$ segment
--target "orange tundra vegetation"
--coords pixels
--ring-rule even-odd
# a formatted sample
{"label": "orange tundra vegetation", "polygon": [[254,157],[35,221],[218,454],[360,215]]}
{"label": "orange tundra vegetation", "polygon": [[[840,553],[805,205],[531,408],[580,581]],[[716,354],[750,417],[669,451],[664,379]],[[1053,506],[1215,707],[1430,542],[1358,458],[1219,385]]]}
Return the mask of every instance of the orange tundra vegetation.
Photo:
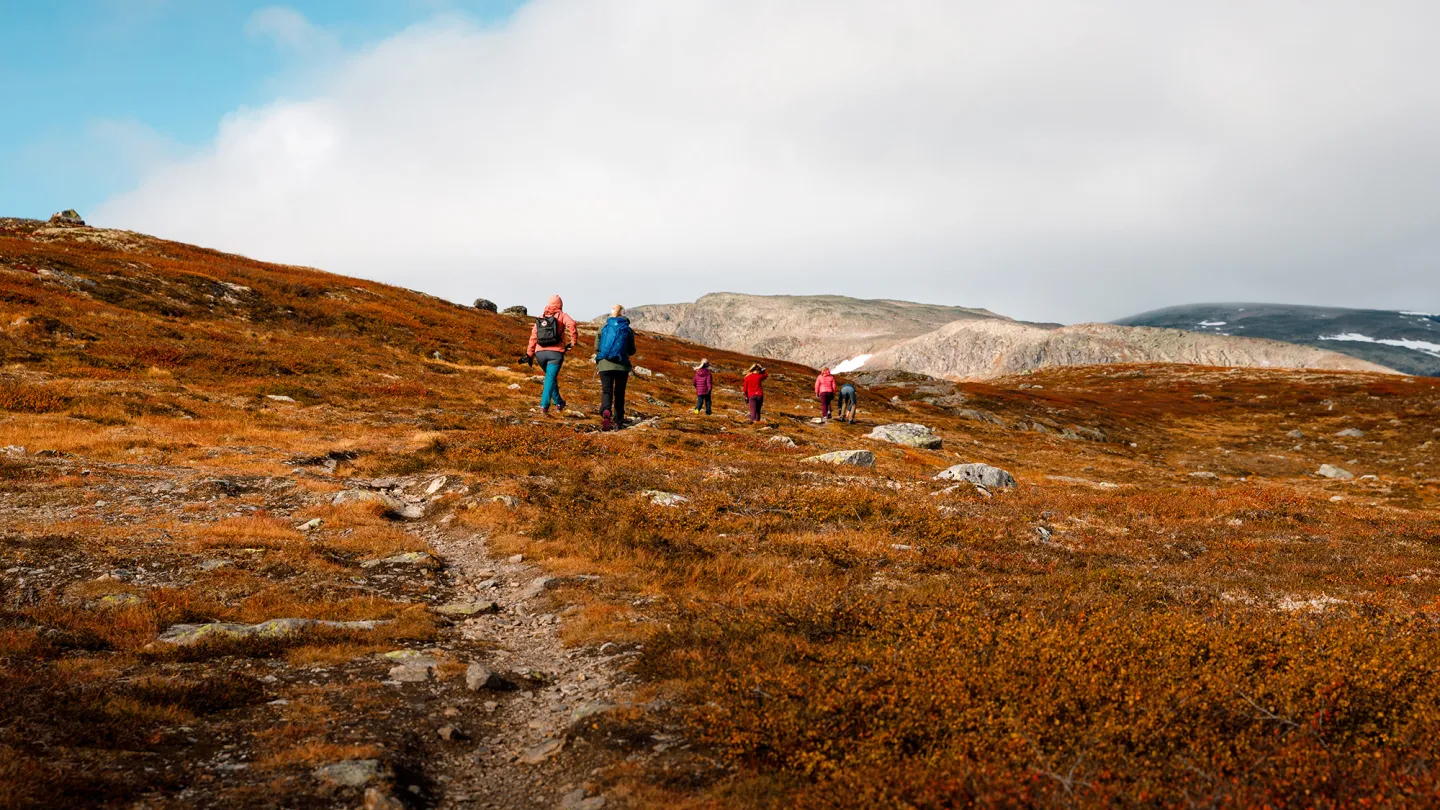
{"label": "orange tundra vegetation", "polygon": [[[311,769],[331,759],[370,757],[427,785],[415,801],[445,805],[450,762],[435,753],[434,722],[377,682],[374,654],[399,645],[450,644],[454,631],[426,608],[451,594],[444,561],[379,577],[365,564],[402,552],[429,552],[427,526],[480,533],[498,553],[520,553],[555,572],[564,639],[581,653],[612,641],[638,646],[629,670],[644,701],[592,727],[630,733],[628,748],[576,727],[599,751],[587,778],[623,807],[1331,807],[1425,805],[1440,801],[1440,647],[1439,380],[1396,376],[1161,366],[1074,367],[975,385],[886,372],[862,375],[858,424],[813,424],[812,369],[771,362],[765,425],[746,424],[737,381],[752,359],[641,333],[630,403],[642,426],[599,433],[598,388],[580,354],[561,377],[575,416],[540,419],[536,377],[517,363],[530,324],[378,284],[117,232],[0,220],[0,444],[26,448],[0,454],[0,806],[330,805],[359,799],[316,782]],[[286,618],[383,621],[382,629],[168,647],[153,641],[171,623]],[[328,501],[356,478],[442,474],[464,484],[417,523],[401,523],[384,505]],[[1012,472],[1020,485],[990,492],[933,478],[959,462],[987,462]],[[914,450],[865,438],[877,423],[925,423],[945,438],[941,450]],[[716,416],[692,415],[689,365],[705,355],[717,372]],[[843,448],[875,451],[874,469],[816,465],[805,457]],[[684,743],[638,758],[634,741],[661,732]],[[1315,476],[1322,462],[1354,472],[1352,481]],[[247,769],[214,770],[235,751],[248,751]],[[655,489],[689,499],[669,508],[643,495]],[[459,690],[457,712],[481,699]]]}

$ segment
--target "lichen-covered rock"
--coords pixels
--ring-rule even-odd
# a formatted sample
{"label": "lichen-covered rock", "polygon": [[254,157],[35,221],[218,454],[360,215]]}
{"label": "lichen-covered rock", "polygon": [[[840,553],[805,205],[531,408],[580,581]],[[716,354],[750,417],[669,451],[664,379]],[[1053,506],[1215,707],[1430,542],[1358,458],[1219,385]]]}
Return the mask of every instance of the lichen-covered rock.
{"label": "lichen-covered rock", "polygon": [[501,311],[501,314],[515,316],[519,316],[523,317],[528,316],[528,309],[522,305],[518,305],[514,306],[508,307]]}
{"label": "lichen-covered rock", "polygon": [[875,459],[873,452],[866,450],[848,450],[831,452],[803,459],[808,462],[865,467],[874,467]]}
{"label": "lichen-covered rock", "polygon": [[1336,437],[1349,438],[1361,438],[1366,435],[1364,431],[1356,428],[1349,428],[1338,431],[1334,434]]}
{"label": "lichen-covered rock", "polygon": [[936,476],[937,480],[963,481],[989,488],[1008,488],[1017,486],[1015,478],[1007,471],[987,464],[979,463],[966,463],[952,466],[941,472]]}
{"label": "lichen-covered rock", "polygon": [[454,617],[465,617],[498,612],[500,608],[497,602],[491,601],[472,601],[470,602],[453,602],[436,606],[433,610],[442,615]]}
{"label": "lichen-covered rock", "polygon": [[49,221],[50,224],[61,225],[85,226],[85,222],[78,212],[73,209],[69,209],[53,214]]}
{"label": "lichen-covered rock", "polygon": [[487,299],[479,298],[474,301],[474,308],[478,310],[494,313],[498,312],[498,307],[494,302]]}
{"label": "lichen-covered rock", "polygon": [[923,425],[912,423],[898,423],[878,426],[866,437],[872,439],[879,440],[919,449],[940,449],[943,443],[941,437],[937,436],[931,428]]}
{"label": "lichen-covered rock", "polygon": [[1316,474],[1326,478],[1338,480],[1350,480],[1354,478],[1353,473],[1334,465],[1328,464],[1322,464]]}
{"label": "lichen-covered rock", "polygon": [[279,638],[294,635],[311,629],[370,630],[389,622],[382,620],[347,621],[333,621],[298,618],[281,618],[250,625],[238,623],[217,622],[202,624],[178,624],[171,627],[158,637],[158,641],[179,646],[185,646],[215,639]]}

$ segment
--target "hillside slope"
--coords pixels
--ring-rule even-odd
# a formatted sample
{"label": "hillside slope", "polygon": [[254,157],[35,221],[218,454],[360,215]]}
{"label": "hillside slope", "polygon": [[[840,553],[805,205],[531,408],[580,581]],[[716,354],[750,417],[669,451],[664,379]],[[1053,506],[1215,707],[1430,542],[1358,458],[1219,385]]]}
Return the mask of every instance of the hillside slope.
{"label": "hillside slope", "polygon": [[[1023,377],[957,383],[888,370],[863,373],[857,423],[822,422],[805,366],[771,362],[764,423],[748,423],[737,384],[751,357],[642,331],[630,399],[638,421],[626,431],[600,432],[588,328],[560,380],[573,409],[549,418],[537,413],[538,377],[516,361],[531,324],[380,284],[252,260],[135,234],[0,220],[0,776],[0,808],[697,808],[1253,806],[1406,806],[1440,794],[1440,630],[1440,478],[1435,467],[1440,380],[1377,374],[1122,364],[1042,369]],[[694,415],[689,365],[705,354],[716,370],[715,416]],[[919,423],[941,441],[919,449],[874,438],[873,430]],[[937,474],[972,461],[1004,468],[983,487]],[[831,466],[813,455],[868,450],[873,466]]]}
{"label": "hillside slope", "polygon": [[1090,324],[1043,329],[1012,322],[976,321],[951,323],[933,332],[878,353],[864,365],[868,369],[892,368],[952,379],[979,379],[1011,375],[1056,366],[1079,366],[1118,363],[1175,363],[1191,365],[1256,368],[1286,368],[1388,372],[1387,368],[1333,352],[1264,339],[1208,336],[1170,329]]}
{"label": "hillside slope", "polygon": [[1231,334],[1285,341],[1342,353],[1406,373],[1440,377],[1440,315],[1426,313],[1253,303],[1223,304],[1188,305],[1159,309],[1116,321],[1120,325],[1161,327],[1207,334]]}

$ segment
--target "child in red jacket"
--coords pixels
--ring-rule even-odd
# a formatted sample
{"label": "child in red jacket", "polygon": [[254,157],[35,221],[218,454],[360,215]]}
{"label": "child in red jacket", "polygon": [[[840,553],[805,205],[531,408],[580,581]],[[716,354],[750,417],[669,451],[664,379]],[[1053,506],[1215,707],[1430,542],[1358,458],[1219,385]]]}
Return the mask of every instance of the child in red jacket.
{"label": "child in red jacket", "polygon": [[759,422],[761,418],[761,412],[764,398],[763,383],[768,376],[768,372],[756,362],[749,368],[742,384],[742,391],[750,406],[750,421]]}

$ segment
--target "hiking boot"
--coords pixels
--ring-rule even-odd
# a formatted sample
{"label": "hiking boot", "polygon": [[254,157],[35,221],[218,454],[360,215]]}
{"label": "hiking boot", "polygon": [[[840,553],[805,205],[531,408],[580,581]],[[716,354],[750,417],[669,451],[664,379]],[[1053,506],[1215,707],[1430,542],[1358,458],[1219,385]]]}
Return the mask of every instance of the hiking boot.
{"label": "hiking boot", "polygon": [[541,410],[542,415],[546,417],[550,417],[551,415],[549,407],[543,407]]}
{"label": "hiking boot", "polygon": [[554,403],[557,410],[562,412],[566,410],[568,404],[562,399],[557,396]]}
{"label": "hiking boot", "polygon": [[611,411],[607,409],[602,412],[602,418],[601,431],[610,431],[614,429],[614,424],[611,417]]}

